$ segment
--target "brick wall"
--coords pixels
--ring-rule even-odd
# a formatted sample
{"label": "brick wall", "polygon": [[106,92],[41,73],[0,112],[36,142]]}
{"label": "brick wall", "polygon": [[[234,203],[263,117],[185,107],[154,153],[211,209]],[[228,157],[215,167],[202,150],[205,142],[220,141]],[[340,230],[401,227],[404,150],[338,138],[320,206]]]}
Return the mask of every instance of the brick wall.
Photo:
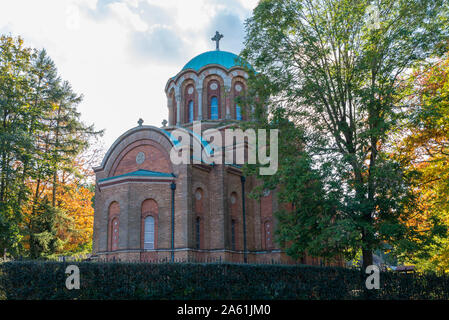
{"label": "brick wall", "polygon": [[[172,172],[176,175],[175,208],[175,259],[207,259],[237,262],[243,262],[243,231],[241,171],[237,168],[225,165],[186,165],[172,166],[169,157],[171,145],[167,138],[157,129],[144,126],[140,128],[135,128],[124,134],[113,146],[106,156],[102,167],[94,169],[98,180],[141,169],[165,172]],[[170,180],[141,182],[131,181],[117,183],[103,187],[97,184],[95,206],[93,251],[99,258],[149,261],[169,259],[171,254],[171,216],[172,208]],[[276,222],[272,213],[278,209],[275,190],[260,199],[249,199],[248,194],[261,182],[249,177],[245,183],[246,225],[248,262],[261,262],[268,263],[273,260],[288,263],[295,262],[280,251],[276,243],[267,239],[266,222],[270,223],[270,236],[275,232]],[[143,246],[145,217],[151,214],[155,219],[155,250],[144,250]],[[120,222],[119,231],[119,240],[117,250],[111,251],[112,247],[108,242],[108,230],[112,216],[117,216]],[[196,217],[201,219],[200,249],[197,251],[196,232]],[[140,152],[145,152],[145,161],[140,165],[136,163],[136,155]],[[235,229],[235,251],[232,247],[232,220],[236,220]],[[305,256],[303,262],[318,265],[321,261]],[[200,198],[196,198],[196,191],[201,194]]]}

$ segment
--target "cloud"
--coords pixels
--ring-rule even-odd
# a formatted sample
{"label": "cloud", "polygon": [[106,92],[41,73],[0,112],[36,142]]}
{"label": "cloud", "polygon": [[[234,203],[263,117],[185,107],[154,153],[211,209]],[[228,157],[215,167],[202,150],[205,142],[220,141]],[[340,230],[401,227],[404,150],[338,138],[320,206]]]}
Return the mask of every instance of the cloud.
{"label": "cloud", "polygon": [[100,129],[106,128],[104,139],[105,144],[109,145],[126,130],[136,125],[139,117],[143,118],[146,124],[160,126],[162,119],[167,118],[167,103],[164,91],[164,87],[168,79],[179,72],[184,65],[197,54],[214,49],[215,45],[210,39],[218,29],[225,36],[220,43],[221,49],[237,53],[242,49],[243,33],[243,22],[250,14],[257,0],[59,0],[16,0],[12,1],[0,1],[0,32],[23,36],[26,45],[40,49],[44,47],[55,62],[62,77],[70,82],[77,93],[83,94],[85,98],[79,107],[84,122],[93,124]]}
{"label": "cloud", "polygon": [[118,17],[121,22],[129,25],[132,29],[136,31],[141,32],[148,30],[148,24],[141,18],[139,14],[135,13],[124,3],[113,3],[109,5],[109,7],[114,15]]}
{"label": "cloud", "polygon": [[148,59],[153,62],[174,64],[180,61],[183,56],[183,49],[186,45],[181,37],[172,29],[162,26],[155,26],[149,31],[139,32],[135,32],[131,34],[130,44],[132,53],[139,58]]}
{"label": "cloud", "polygon": [[153,5],[145,1],[143,2],[139,2],[137,6],[132,8],[133,12],[139,14],[142,20],[143,20],[151,26],[152,24],[161,25],[174,26],[175,22],[173,15],[170,10],[162,5]]}
{"label": "cloud", "polygon": [[243,21],[240,16],[224,10],[217,13],[206,27],[204,36],[206,37],[215,34],[215,31],[218,31],[225,36],[220,43],[220,49],[223,50],[230,51],[235,53],[239,53],[242,48],[242,43],[244,36],[243,25]]}

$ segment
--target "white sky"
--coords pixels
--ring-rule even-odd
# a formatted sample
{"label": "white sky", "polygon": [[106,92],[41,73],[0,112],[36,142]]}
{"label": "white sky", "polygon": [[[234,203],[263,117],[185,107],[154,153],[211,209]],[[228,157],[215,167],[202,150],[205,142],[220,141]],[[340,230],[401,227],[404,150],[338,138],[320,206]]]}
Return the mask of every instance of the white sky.
{"label": "white sky", "polygon": [[45,48],[55,63],[62,78],[72,84],[74,91],[84,95],[84,100],[78,107],[84,122],[106,130],[103,140],[106,149],[125,131],[137,125],[137,120],[142,117],[146,124],[161,126],[161,121],[168,118],[167,104],[164,89],[167,80],[179,72],[190,59],[203,52],[215,49],[215,44],[210,39],[218,29],[224,36],[220,43],[220,49],[237,53],[243,48],[244,29],[243,24],[257,4],[258,0],[38,0],[0,0],[0,33],[23,37],[27,45],[38,49]]}

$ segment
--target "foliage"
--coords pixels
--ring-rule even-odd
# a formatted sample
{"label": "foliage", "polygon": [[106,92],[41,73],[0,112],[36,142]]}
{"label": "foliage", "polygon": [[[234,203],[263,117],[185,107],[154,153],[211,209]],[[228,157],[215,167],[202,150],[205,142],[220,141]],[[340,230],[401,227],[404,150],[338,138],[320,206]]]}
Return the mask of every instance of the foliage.
{"label": "foliage", "polygon": [[[416,68],[411,77],[408,78],[404,86],[402,94],[410,100],[410,105],[400,124],[397,129],[397,142],[394,155],[407,169],[413,183],[413,190],[415,195],[417,206],[407,223],[412,226],[425,231],[432,227],[434,221],[441,221],[446,228],[449,226],[449,98],[449,56],[447,53],[444,57],[437,59],[432,59],[427,63]],[[401,254],[404,261],[415,263],[420,268],[440,271],[449,269],[449,241],[445,233],[441,233],[437,239],[437,244],[425,244],[427,254],[414,250],[405,250],[399,247],[397,249]]]}
{"label": "foliage", "polygon": [[387,272],[380,273],[380,289],[366,296],[364,292],[366,275],[362,276],[358,270],[350,269],[323,267],[274,265],[208,264],[190,264],[186,263],[166,264],[124,263],[69,263],[78,265],[80,272],[80,290],[66,290],[65,283],[68,276],[64,273],[68,263],[36,262],[12,262],[0,264],[0,296],[4,295],[8,299],[134,299],[169,299],[174,300],[193,299],[216,300],[241,299],[262,300],[281,299],[285,300],[302,299],[361,299],[369,297],[375,299],[449,299],[449,278],[428,274],[403,275]]}
{"label": "foliage", "polygon": [[[410,191],[410,182],[400,162],[390,156],[390,132],[396,123],[398,114],[404,101],[399,93],[401,80],[411,67],[429,57],[437,50],[441,51],[448,34],[447,0],[386,1],[344,0],[262,0],[246,24],[245,50],[241,53],[257,71],[249,78],[249,95],[248,104],[255,107],[255,127],[266,126],[280,115],[294,124],[304,137],[303,152],[298,152],[295,161],[291,150],[286,160],[280,152],[279,173],[274,185],[284,184],[289,197],[280,200],[296,201],[290,216],[282,212],[279,226],[282,245],[298,257],[306,250],[315,255],[329,255],[337,252],[326,248],[342,249],[350,256],[362,249],[364,266],[372,264],[372,252],[388,244],[401,242],[405,246],[412,247],[435,238],[433,234],[412,228],[405,222],[413,197]],[[291,142],[287,134],[278,141],[287,148]],[[378,20],[374,20],[370,12],[371,4],[378,10]],[[273,188],[273,178],[262,177],[269,187]],[[300,240],[310,240],[309,246],[299,244]],[[309,185],[316,191],[306,190]],[[314,168],[313,172],[308,171],[307,167]],[[323,202],[321,207],[314,205]]]}
{"label": "foliage", "polygon": [[[90,203],[84,199],[91,197],[83,186],[87,177],[84,164],[80,162],[89,145],[90,138],[97,135],[92,126],[87,126],[81,122],[77,106],[82,100],[82,96],[74,93],[69,83],[59,77],[55,65],[44,50],[39,51],[24,47],[22,39],[8,36],[1,36],[0,41],[0,231],[0,250],[13,256],[23,255],[42,258],[64,249],[64,242],[69,236],[62,236],[61,229],[67,232],[77,228],[70,221],[76,223],[79,218],[73,216],[81,211],[90,216],[92,209]],[[88,235],[84,232],[83,246]]]}

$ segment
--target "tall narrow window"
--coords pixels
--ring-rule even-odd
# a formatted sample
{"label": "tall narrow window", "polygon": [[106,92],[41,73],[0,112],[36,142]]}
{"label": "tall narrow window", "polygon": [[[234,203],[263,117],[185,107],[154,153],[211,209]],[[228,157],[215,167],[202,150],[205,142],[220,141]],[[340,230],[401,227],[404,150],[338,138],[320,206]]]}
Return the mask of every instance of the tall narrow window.
{"label": "tall narrow window", "polygon": [[218,120],[218,98],[214,96],[214,97],[211,98],[211,117],[210,115],[211,120]]}
{"label": "tall narrow window", "polygon": [[236,120],[242,120],[241,108],[237,103],[236,106]]}
{"label": "tall narrow window", "polygon": [[111,222],[112,224],[111,228],[112,234],[112,239],[111,250],[114,251],[118,249],[119,237],[119,219],[117,218],[113,218]]}
{"label": "tall narrow window", "polygon": [[231,222],[231,240],[232,250],[236,250],[236,246],[235,229],[235,224],[236,224],[234,219],[232,219]]}
{"label": "tall narrow window", "polygon": [[188,104],[188,122],[193,122],[194,118],[194,104],[192,100],[190,100]]}
{"label": "tall narrow window", "polygon": [[200,217],[197,217],[196,220],[196,249],[200,249],[200,241],[201,239],[200,230],[201,232],[200,227]]}
{"label": "tall narrow window", "polygon": [[272,234],[271,229],[272,231],[271,225],[271,221],[267,221],[264,226],[265,228],[265,249],[270,250],[272,247]]}
{"label": "tall narrow window", "polygon": [[175,96],[173,96],[172,105],[172,111],[173,109],[172,114],[173,112],[172,117],[173,121],[172,125],[176,125],[177,123],[177,104]]}
{"label": "tall narrow window", "polygon": [[155,240],[154,231],[154,219],[152,216],[148,216],[145,218],[144,227],[144,249],[154,249],[154,238]]}
{"label": "tall narrow window", "polygon": [[[237,82],[234,87],[234,97],[237,102],[238,100],[238,98],[242,96],[244,87],[242,83],[241,82]],[[242,111],[242,109],[240,105],[236,102],[235,107],[235,116],[236,120],[243,120]]]}
{"label": "tall narrow window", "polygon": [[119,222],[120,206],[117,201],[116,203],[115,201],[110,204],[109,208],[108,217],[108,250],[113,251],[118,249],[119,245]]}

